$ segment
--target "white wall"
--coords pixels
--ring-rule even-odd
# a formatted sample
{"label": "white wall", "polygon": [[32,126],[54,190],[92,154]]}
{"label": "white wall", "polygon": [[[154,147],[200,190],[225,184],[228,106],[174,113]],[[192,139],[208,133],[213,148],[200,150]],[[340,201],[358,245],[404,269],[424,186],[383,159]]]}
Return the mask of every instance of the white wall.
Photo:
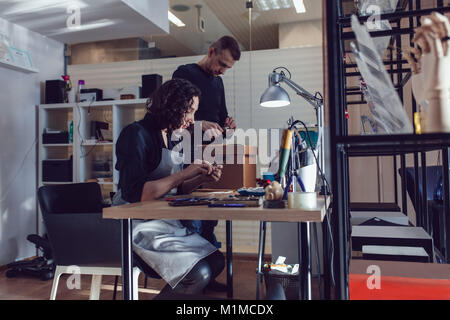
{"label": "white wall", "polygon": [[323,42],[322,19],[300,22],[283,23],[279,25],[279,48],[305,47],[312,46],[322,46]]}
{"label": "white wall", "polygon": [[36,233],[37,208],[36,203],[36,165],[37,161],[36,152],[36,128],[37,110],[36,105],[40,104],[43,97],[43,87],[46,80],[59,78],[63,73],[63,44],[49,39],[0,18],[0,33],[9,35],[11,44],[18,48],[29,51],[34,65],[40,72],[36,74],[28,74],[0,67],[0,213],[0,265],[4,265],[18,259],[34,256],[36,252],[34,246],[26,240],[27,234]]}
{"label": "white wall", "polygon": [[[306,48],[298,48],[267,50],[248,52],[243,52],[240,60],[223,77],[226,95],[227,106],[229,114],[235,118],[239,127],[244,129],[253,128],[280,128],[286,126],[286,122],[291,115],[306,122],[315,123],[315,114],[313,108],[304,100],[298,96],[289,88],[285,87],[290,95],[292,102],[291,107],[276,109],[260,108],[259,103],[260,96],[268,86],[268,75],[276,67],[283,66],[289,69],[292,74],[292,80],[312,93],[323,90],[322,59],[322,47],[308,47]],[[86,88],[122,87],[129,85],[141,85],[141,74],[157,73],[163,76],[163,82],[171,79],[172,74],[179,65],[198,62],[203,56],[186,57],[98,64],[72,65],[67,68],[74,84],[80,79],[86,80]]]}

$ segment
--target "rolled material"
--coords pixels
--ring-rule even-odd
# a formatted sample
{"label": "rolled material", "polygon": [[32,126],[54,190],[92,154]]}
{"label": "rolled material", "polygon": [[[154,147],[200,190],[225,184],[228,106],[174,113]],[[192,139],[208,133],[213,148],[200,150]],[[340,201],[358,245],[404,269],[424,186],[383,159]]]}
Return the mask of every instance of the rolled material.
{"label": "rolled material", "polygon": [[292,192],[288,193],[288,208],[293,209],[313,209],[317,207],[317,194],[314,192]]}
{"label": "rolled material", "polygon": [[292,147],[293,130],[286,129],[283,133],[282,144],[280,151],[281,152],[279,169],[278,173],[280,177],[280,179],[285,176],[287,164],[289,160],[289,157]]}

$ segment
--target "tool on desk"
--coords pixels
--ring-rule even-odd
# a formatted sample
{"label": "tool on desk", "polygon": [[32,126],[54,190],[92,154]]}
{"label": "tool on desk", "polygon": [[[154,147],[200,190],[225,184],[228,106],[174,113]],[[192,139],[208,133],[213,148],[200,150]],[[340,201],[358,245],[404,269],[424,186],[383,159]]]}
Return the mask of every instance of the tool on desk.
{"label": "tool on desk", "polygon": [[249,198],[242,198],[232,197],[230,198],[226,198],[217,200],[213,200],[212,199],[211,204],[215,205],[215,204],[219,205],[224,204],[237,204],[242,205],[245,207],[259,207],[261,202],[259,198],[253,198],[247,197]]}
{"label": "tool on desk", "polygon": [[212,199],[206,198],[200,198],[192,197],[190,198],[177,198],[170,200],[169,201],[169,205],[172,206],[191,206],[208,205]]}
{"label": "tool on desk", "polygon": [[210,203],[209,202],[208,207],[231,207],[229,208],[238,207],[245,207],[245,204],[237,203]]}
{"label": "tool on desk", "polygon": [[209,175],[212,175],[215,169],[217,168],[218,164],[214,161],[212,165],[212,169],[210,174],[209,172]]}
{"label": "tool on desk", "polygon": [[209,201],[177,201],[173,202],[169,202],[169,205],[172,206],[176,207],[187,206],[195,206],[208,205],[209,203]]}
{"label": "tool on desk", "polygon": [[265,191],[264,188],[260,187],[257,187],[253,188],[241,188],[237,190],[236,191],[242,196],[263,196],[265,195]]}

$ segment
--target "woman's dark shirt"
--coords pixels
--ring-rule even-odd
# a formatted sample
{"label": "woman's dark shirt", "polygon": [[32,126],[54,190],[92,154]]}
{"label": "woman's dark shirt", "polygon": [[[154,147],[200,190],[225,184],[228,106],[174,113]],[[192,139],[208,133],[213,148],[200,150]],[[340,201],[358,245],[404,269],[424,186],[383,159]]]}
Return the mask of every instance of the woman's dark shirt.
{"label": "woman's dark shirt", "polygon": [[[144,185],[147,181],[151,181],[150,175],[158,166],[161,160],[162,149],[166,148],[161,131],[154,121],[148,112],[144,118],[125,127],[121,132],[116,144],[116,152],[117,162],[115,167],[119,172],[119,183],[117,188],[121,190],[123,200],[131,203],[140,201]],[[174,145],[168,138],[168,149],[171,150]],[[169,132],[168,137],[171,137]]]}

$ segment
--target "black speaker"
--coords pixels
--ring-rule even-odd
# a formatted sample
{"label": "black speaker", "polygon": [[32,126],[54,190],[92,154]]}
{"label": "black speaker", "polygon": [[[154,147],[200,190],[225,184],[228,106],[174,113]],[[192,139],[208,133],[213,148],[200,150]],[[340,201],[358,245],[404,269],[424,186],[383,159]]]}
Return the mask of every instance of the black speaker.
{"label": "black speaker", "polygon": [[149,98],[154,91],[162,84],[162,76],[158,74],[150,74],[148,75],[142,75],[142,93],[141,98]]}
{"label": "black speaker", "polygon": [[65,83],[63,80],[47,80],[46,83],[45,100],[45,104],[60,103],[64,103],[65,101],[66,88]]}

